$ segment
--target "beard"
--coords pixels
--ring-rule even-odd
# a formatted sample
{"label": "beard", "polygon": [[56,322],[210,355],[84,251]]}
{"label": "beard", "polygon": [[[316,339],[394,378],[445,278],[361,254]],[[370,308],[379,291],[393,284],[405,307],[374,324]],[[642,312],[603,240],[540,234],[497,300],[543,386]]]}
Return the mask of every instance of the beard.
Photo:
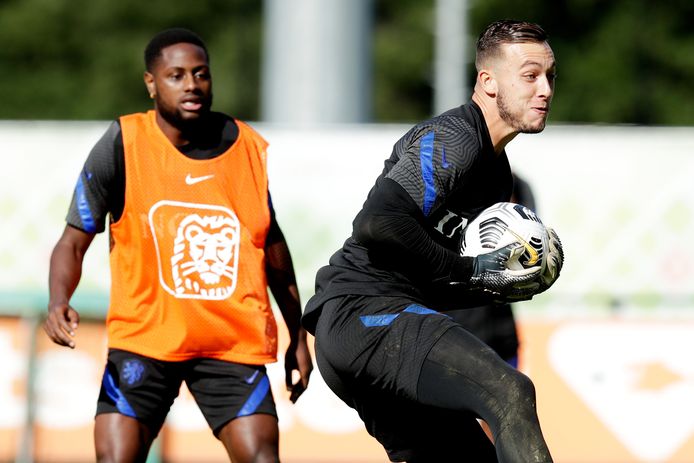
{"label": "beard", "polygon": [[163,119],[183,133],[195,132],[205,121],[209,115],[212,102],[212,95],[209,95],[209,97],[203,100],[203,110],[198,114],[191,117],[185,114],[176,107],[172,107],[158,100],[157,103],[157,108],[159,113]]}
{"label": "beard", "polygon": [[541,120],[535,125],[522,121],[522,111],[512,111],[503,92],[499,91],[496,99],[498,111],[501,119],[514,129],[520,133],[532,134],[541,132],[544,130],[546,123],[546,119]]}

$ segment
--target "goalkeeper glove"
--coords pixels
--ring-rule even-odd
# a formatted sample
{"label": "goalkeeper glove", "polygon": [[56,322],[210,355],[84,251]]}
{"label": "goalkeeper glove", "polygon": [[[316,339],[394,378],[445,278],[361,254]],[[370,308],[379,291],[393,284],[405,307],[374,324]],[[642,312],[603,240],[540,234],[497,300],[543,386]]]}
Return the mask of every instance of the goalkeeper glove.
{"label": "goalkeeper glove", "polygon": [[518,243],[513,243],[497,250],[474,257],[472,275],[469,280],[471,289],[480,289],[504,300],[523,300],[530,299],[539,289],[540,283],[536,281],[541,270],[540,265],[520,270],[511,270],[506,266],[509,260],[517,257],[524,252],[524,247]]}
{"label": "goalkeeper glove", "polygon": [[564,254],[561,242],[557,234],[554,229],[548,227],[547,229],[549,236],[549,251],[547,257],[546,267],[539,280],[540,284],[538,293],[545,291],[554,284],[554,283],[558,278],[564,262]]}

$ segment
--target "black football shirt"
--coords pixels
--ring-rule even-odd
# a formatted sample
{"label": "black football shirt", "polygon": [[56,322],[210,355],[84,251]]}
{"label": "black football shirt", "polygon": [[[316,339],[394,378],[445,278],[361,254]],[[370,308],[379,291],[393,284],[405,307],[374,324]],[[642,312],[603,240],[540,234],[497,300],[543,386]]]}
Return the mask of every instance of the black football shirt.
{"label": "black football shirt", "polygon": [[312,333],[323,302],[342,295],[402,296],[440,310],[447,306],[451,309],[480,303],[471,300],[468,304],[450,298],[460,298],[460,291],[448,291],[457,274],[470,276],[470,261],[459,256],[459,244],[462,231],[469,220],[494,203],[509,200],[514,184],[506,153],[495,154],[482,111],[473,101],[413,126],[396,144],[381,173],[354,221],[352,234],[330,259],[329,264],[319,270],[316,279],[316,294],[307,302],[303,323]]}

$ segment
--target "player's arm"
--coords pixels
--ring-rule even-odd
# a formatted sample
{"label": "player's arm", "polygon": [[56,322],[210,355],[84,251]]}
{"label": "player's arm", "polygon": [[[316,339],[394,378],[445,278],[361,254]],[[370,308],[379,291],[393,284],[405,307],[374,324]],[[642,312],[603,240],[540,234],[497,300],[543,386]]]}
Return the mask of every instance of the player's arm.
{"label": "player's arm", "polygon": [[434,282],[468,281],[474,271],[474,259],[466,258],[434,241],[427,230],[427,216],[433,214],[464,178],[469,169],[473,168],[477,154],[477,141],[473,138],[462,140],[465,135],[442,118],[438,123],[416,127],[398,142],[390,159],[386,162],[387,170],[378,180],[353,224],[353,237],[374,255],[383,255],[387,261],[392,261],[397,268],[414,269],[418,277]]}
{"label": "player's arm", "polygon": [[87,233],[67,224],[61,237],[57,243],[50,258],[49,281],[49,292],[48,315],[44,324],[44,329],[51,340],[60,345],[67,346],[71,348],[75,348],[74,336],[79,323],[79,314],[70,306],[69,302],[81,278],[83,258],[95,235]]}
{"label": "player's arm", "polygon": [[387,256],[402,267],[413,268],[421,275],[427,275],[430,282],[444,282],[463,286],[472,289],[480,289],[501,300],[511,295],[514,301],[528,299],[535,293],[538,284],[534,282],[541,268],[518,271],[507,270],[506,262],[524,250],[521,244],[511,245],[492,252],[473,257],[462,256],[435,242],[429,235],[424,225],[424,217],[420,208],[399,184],[389,178],[382,178],[373,189],[362,210],[354,220],[353,229],[354,238],[361,244],[379,254]]}
{"label": "player's arm", "polygon": [[425,228],[425,219],[421,210],[408,193],[396,182],[388,178],[380,178],[353,223],[353,235],[358,242],[367,248],[388,258],[392,258],[404,266],[408,261],[419,274],[427,275],[431,281],[462,281],[470,278],[473,268],[473,258],[463,257],[435,242],[429,235]]}
{"label": "player's arm", "polygon": [[110,213],[116,216],[121,216],[125,183],[121,131],[118,123],[114,121],[92,149],[78,178],[66,219],[67,224],[51,255],[49,271],[49,294],[48,315],[43,327],[49,338],[58,344],[75,348],[74,335],[79,322],[79,314],[68,304],[80,281],[84,256],[95,235],[105,229],[106,216]]}
{"label": "player's arm", "polygon": [[[268,285],[283,317],[289,333],[290,341],[285,358],[285,376],[287,389],[291,392],[290,399],[294,403],[307,387],[313,367],[311,356],[308,348],[306,332],[300,323],[302,313],[299,293],[290,252],[283,234],[272,212],[270,229],[266,241],[266,270]],[[299,372],[299,378],[294,381],[293,374],[294,370]]]}

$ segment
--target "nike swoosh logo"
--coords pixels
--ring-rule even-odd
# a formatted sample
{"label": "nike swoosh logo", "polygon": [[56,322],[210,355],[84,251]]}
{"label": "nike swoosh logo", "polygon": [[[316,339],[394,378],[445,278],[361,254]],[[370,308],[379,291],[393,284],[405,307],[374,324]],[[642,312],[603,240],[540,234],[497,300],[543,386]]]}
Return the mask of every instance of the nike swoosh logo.
{"label": "nike swoosh logo", "polygon": [[445,146],[442,146],[442,166],[444,169],[448,169],[450,166],[450,165],[447,161],[445,151]]}
{"label": "nike swoosh logo", "polygon": [[196,177],[194,177],[189,174],[188,174],[185,179],[185,183],[188,185],[192,185],[212,178],[214,177],[214,174],[207,175]]}
{"label": "nike swoosh logo", "polygon": [[244,381],[248,384],[253,384],[255,380],[259,373],[259,371],[255,371],[253,374],[245,378]]}
{"label": "nike swoosh logo", "polygon": [[526,241],[511,229],[506,230],[513,235],[523,246],[528,252],[530,256],[527,262],[528,265],[531,266],[535,265],[539,260],[539,255],[537,251]]}

